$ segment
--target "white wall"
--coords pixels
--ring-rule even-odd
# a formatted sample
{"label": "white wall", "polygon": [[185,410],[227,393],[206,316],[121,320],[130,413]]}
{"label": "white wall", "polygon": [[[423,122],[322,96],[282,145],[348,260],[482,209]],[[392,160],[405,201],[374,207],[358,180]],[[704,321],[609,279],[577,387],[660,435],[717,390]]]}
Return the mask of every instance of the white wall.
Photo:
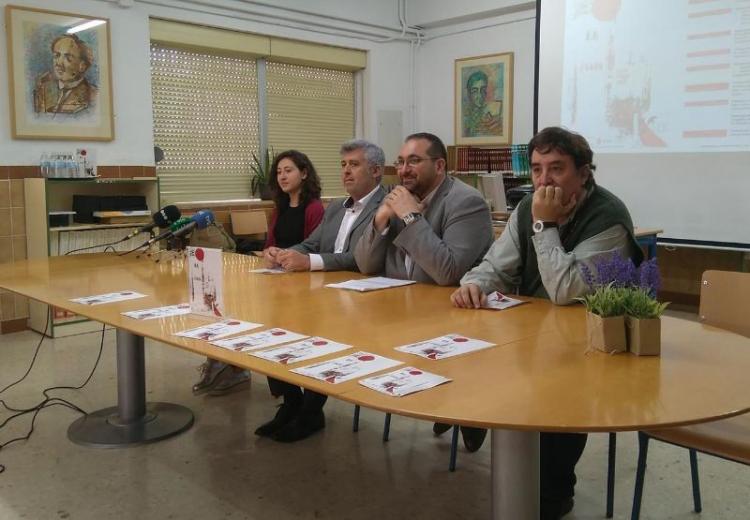
{"label": "white wall", "polygon": [[[513,113],[513,127],[512,134],[514,143],[526,143],[533,135],[533,97],[535,32],[534,11],[527,11],[512,15],[483,21],[480,26],[494,25],[490,27],[474,29],[469,27],[454,26],[441,31],[445,36],[438,34],[432,39],[428,31],[428,39],[419,50],[417,73],[419,80],[418,126],[420,130],[432,132],[441,137],[446,144],[454,144],[454,60],[460,58],[507,52],[514,52]],[[447,35],[456,30],[466,30],[457,34]]]}
{"label": "white wall", "polygon": [[[107,143],[90,143],[89,147],[96,150],[99,165],[153,165],[153,140],[149,58],[149,35],[148,20],[150,16],[361,49],[368,51],[368,67],[364,75],[365,106],[364,115],[364,137],[377,140],[377,110],[400,110],[404,115],[404,131],[408,132],[410,90],[408,86],[392,78],[409,78],[409,44],[404,42],[376,43],[365,38],[376,39],[379,32],[384,37],[398,33],[397,0],[385,2],[362,2],[362,9],[354,9],[344,0],[326,0],[314,8],[323,16],[316,17],[291,11],[281,20],[278,8],[268,8],[264,16],[247,12],[247,4],[229,0],[214,0],[211,7],[188,0],[157,0],[158,5],[137,2],[131,7],[122,7],[116,2],[105,0],[59,0],[52,6],[46,0],[0,0],[0,8],[8,4],[50,9],[109,18],[111,23],[115,140]],[[78,142],[11,140],[7,81],[0,81],[0,165],[36,165],[42,152],[73,150]],[[310,11],[309,3],[302,0],[284,0],[283,5]],[[278,23],[302,26],[338,34],[323,34],[293,27],[282,27]],[[340,17],[354,12],[350,22],[335,20],[321,21],[326,15]],[[6,52],[0,52],[0,71],[7,71]],[[362,26],[356,21],[372,17],[368,26]],[[394,27],[391,31],[371,26],[375,24]],[[323,24],[335,27],[336,31],[326,28]],[[5,41],[4,26],[0,41]]]}
{"label": "white wall", "polygon": [[527,10],[535,8],[535,1],[523,0],[472,0],[463,2],[454,0],[407,0],[408,4],[407,14],[409,23],[429,29],[433,27],[438,27],[471,21],[485,19],[521,10]]}
{"label": "white wall", "polygon": [[[149,58],[149,40],[148,21],[145,14],[135,9],[121,9],[112,4],[89,0],[67,0],[54,3],[54,8],[62,11],[104,17],[111,19],[113,99],[115,118],[115,140],[107,143],[90,143],[89,147],[97,151],[99,164],[134,165],[144,165],[153,164],[153,150]],[[81,142],[57,141],[11,140],[8,83],[5,79],[7,71],[7,54],[4,50],[0,55],[0,69],[3,79],[0,83],[0,164],[11,165],[38,165],[40,154],[45,151],[73,151]],[[50,3],[42,0],[0,0],[0,8],[8,4],[51,9]],[[4,23],[1,38],[5,43],[6,33]]]}
{"label": "white wall", "polygon": [[[149,58],[148,16],[368,50],[368,66],[363,75],[364,107],[364,137],[379,142],[385,141],[384,129],[378,127],[378,113],[402,113],[402,135],[417,131],[433,131],[451,145],[454,141],[453,120],[453,81],[454,59],[509,51],[514,52],[514,142],[525,142],[532,136],[534,34],[533,9],[493,18],[482,18],[482,13],[527,7],[530,3],[517,0],[486,0],[458,3],[446,0],[408,0],[408,23],[433,23],[415,57],[411,56],[410,45],[405,42],[378,43],[374,40],[399,34],[398,0],[373,2],[362,0],[353,10],[351,0],[318,0],[313,7],[307,0],[280,0],[276,2],[239,2],[235,0],[214,0],[210,3],[191,0],[152,0],[147,4],[136,1],[131,7],[121,7],[116,0],[57,0],[52,7],[46,0],[0,0],[0,8],[11,2],[16,5],[44,8],[110,18],[111,24],[115,127],[115,140],[108,143],[88,143],[97,153],[99,165],[153,165],[153,148]],[[35,165],[42,152],[73,149],[77,142],[11,140],[7,81],[0,81],[0,165]],[[467,18],[480,18],[475,22],[444,23],[440,20]],[[6,53],[0,52],[0,71],[7,72]],[[4,26],[0,41],[5,41]],[[412,84],[412,66],[416,80]]]}

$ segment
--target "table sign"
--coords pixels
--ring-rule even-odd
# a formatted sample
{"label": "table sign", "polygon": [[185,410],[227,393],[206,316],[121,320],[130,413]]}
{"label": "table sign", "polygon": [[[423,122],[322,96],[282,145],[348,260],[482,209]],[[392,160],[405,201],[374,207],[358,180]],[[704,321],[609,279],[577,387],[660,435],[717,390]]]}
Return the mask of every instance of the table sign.
{"label": "table sign", "polygon": [[192,313],[211,316],[224,316],[223,288],[223,265],[222,250],[200,247],[187,247],[189,298]]}

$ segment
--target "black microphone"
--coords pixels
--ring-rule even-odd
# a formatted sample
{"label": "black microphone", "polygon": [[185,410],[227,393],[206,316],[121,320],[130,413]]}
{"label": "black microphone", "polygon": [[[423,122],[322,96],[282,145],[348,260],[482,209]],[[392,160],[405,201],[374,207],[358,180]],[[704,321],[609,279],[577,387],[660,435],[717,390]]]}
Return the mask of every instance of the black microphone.
{"label": "black microphone", "polygon": [[201,210],[188,218],[181,218],[171,225],[170,228],[159,235],[150,239],[139,247],[149,246],[156,242],[167,238],[183,236],[195,228],[204,229],[215,221],[213,213],[209,210]]}
{"label": "black microphone", "polygon": [[152,218],[152,222],[132,232],[122,239],[121,242],[127,241],[141,233],[150,232],[156,227],[162,228],[167,227],[179,220],[181,216],[180,210],[175,205],[168,205],[153,214]]}

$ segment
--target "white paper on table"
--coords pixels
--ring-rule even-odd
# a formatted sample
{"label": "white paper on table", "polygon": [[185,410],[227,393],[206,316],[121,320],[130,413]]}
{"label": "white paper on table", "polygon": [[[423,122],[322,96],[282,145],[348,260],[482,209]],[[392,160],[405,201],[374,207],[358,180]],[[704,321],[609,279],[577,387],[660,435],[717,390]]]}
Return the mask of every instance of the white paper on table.
{"label": "white paper on table", "polygon": [[254,269],[249,271],[250,273],[267,274],[285,274],[288,272],[287,271],[281,268],[257,268],[259,269]]}
{"label": "white paper on table", "polygon": [[189,314],[191,311],[189,303],[184,303],[180,304],[139,310],[124,312],[120,314],[139,320],[147,320],[175,316]]}
{"label": "white paper on table", "polygon": [[225,319],[225,320],[175,333],[175,335],[185,337],[204,340],[211,341],[256,328],[261,327],[261,324],[232,319]]}
{"label": "white paper on table", "polygon": [[458,334],[449,334],[444,336],[439,337],[425,341],[396,347],[396,350],[425,357],[425,358],[437,360],[491,347],[496,345],[482,340],[468,338]]}
{"label": "white paper on table", "polygon": [[188,282],[189,300],[192,312],[197,314],[218,317],[223,317],[224,313],[223,290],[223,258],[221,249],[198,247],[187,247]]}
{"label": "white paper on table", "polygon": [[522,304],[527,302],[509,297],[497,291],[493,291],[495,292],[488,294],[486,302],[482,307],[482,308],[494,310],[501,310]]}
{"label": "white paper on table", "polygon": [[388,395],[399,396],[403,396],[431,388],[451,381],[451,379],[436,374],[430,373],[414,367],[405,367],[392,372],[365,379],[359,381],[360,384],[366,387]]}
{"label": "white paper on table", "polygon": [[283,329],[277,328],[267,330],[258,332],[251,334],[212,342],[214,345],[236,351],[244,352],[273,346],[293,341],[297,341],[309,337],[306,335],[300,334]]}
{"label": "white paper on table", "polygon": [[344,350],[351,348],[350,345],[342,344],[318,337],[313,337],[306,340],[257,352],[251,352],[251,355],[282,364],[291,364]]}
{"label": "white paper on table", "polygon": [[82,297],[68,300],[72,302],[87,305],[97,305],[141,298],[146,297],[146,295],[133,291],[129,291],[122,291],[97,295]]}
{"label": "white paper on table", "polygon": [[346,356],[304,367],[293,369],[293,372],[333,384],[339,383],[353,379],[402,364],[400,361],[365,352],[361,351]]}
{"label": "white paper on table", "polygon": [[352,280],[348,280],[343,282],[337,283],[326,284],[326,287],[344,289],[364,292],[403,286],[417,283],[412,280],[404,280],[381,277],[372,277],[370,278]]}

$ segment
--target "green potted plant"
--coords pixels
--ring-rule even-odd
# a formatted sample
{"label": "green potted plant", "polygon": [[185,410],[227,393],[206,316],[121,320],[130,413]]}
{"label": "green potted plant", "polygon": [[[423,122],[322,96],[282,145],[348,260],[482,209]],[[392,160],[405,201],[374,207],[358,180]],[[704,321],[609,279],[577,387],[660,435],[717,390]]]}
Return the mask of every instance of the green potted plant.
{"label": "green potted plant", "polygon": [[586,308],[588,350],[600,350],[608,353],[625,352],[627,348],[627,342],[625,330],[625,296],[627,289],[620,287],[616,287],[612,282],[605,286],[599,286],[591,293],[579,298]]}
{"label": "green potted plant", "polygon": [[660,317],[668,305],[668,302],[661,303],[656,300],[646,288],[633,288],[627,290],[624,303],[626,312],[626,328],[629,351],[636,355],[660,355],[660,328],[661,322]]}
{"label": "green potted plant", "polygon": [[263,200],[270,200],[272,196],[269,186],[269,182],[271,173],[270,170],[274,157],[273,148],[267,148],[261,153],[260,157],[253,152],[250,167],[252,173],[251,180],[251,191],[253,195],[257,195]]}

